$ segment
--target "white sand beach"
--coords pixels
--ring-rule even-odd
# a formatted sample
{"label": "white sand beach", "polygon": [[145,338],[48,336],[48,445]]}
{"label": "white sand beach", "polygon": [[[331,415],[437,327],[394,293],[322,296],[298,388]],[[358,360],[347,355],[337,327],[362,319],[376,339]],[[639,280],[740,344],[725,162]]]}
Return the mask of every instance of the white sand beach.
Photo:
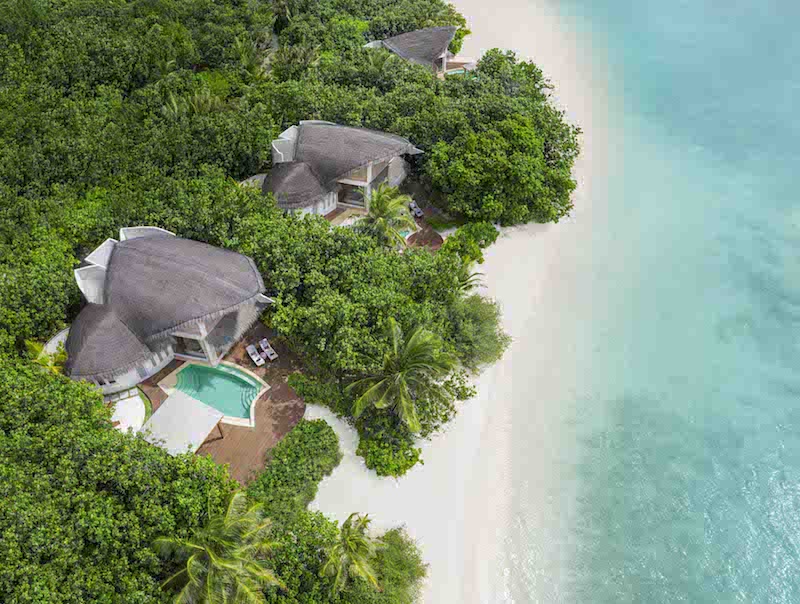
{"label": "white sand beach", "polygon": [[[569,305],[582,291],[587,263],[581,253],[581,242],[590,235],[592,191],[602,198],[607,125],[604,80],[548,0],[504,0],[488,3],[477,0],[458,0],[454,3],[467,19],[472,32],[461,54],[478,58],[483,50],[498,46],[516,50],[520,56],[533,59],[557,87],[557,102],[583,130],[582,153],[575,174],[579,184],[573,217],[557,225],[534,225],[504,230],[496,244],[488,250],[482,270],[486,286],[483,292],[497,299],[503,308],[505,328],[515,340],[503,359],[479,376],[477,397],[465,404],[446,432],[422,444],[424,463],[399,480],[377,478],[355,454],[357,434],[324,408],[309,406],[305,417],[325,417],[339,433],[345,457],[332,476],[323,481],[313,507],[342,520],[354,511],[369,513],[379,528],[405,524],[422,546],[430,567],[425,603],[559,601],[556,578],[564,555],[546,534],[569,520],[569,510],[555,510],[547,494],[563,487],[559,473],[551,466],[560,448],[572,445],[562,439],[559,423],[547,403],[558,399],[557,389],[575,387],[575,364],[562,361],[575,355],[576,338],[564,337],[570,321]],[[532,563],[546,570],[527,601],[512,596],[507,587],[509,572],[506,534],[512,525],[512,468],[523,468],[539,500],[526,502],[526,509],[533,510],[529,521],[542,524],[542,543],[531,543]],[[536,423],[537,437],[532,442],[512,444],[512,426],[519,421]]]}

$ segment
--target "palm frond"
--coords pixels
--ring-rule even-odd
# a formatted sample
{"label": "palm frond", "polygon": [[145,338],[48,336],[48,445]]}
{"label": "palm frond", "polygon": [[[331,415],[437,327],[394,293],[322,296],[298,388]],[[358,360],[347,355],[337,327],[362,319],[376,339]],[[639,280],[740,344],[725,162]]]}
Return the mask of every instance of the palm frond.
{"label": "palm frond", "polygon": [[204,527],[194,530],[191,539],[162,537],[154,541],[153,548],[163,556],[184,561],[185,566],[162,585],[164,589],[171,590],[186,581],[176,598],[176,602],[188,603],[199,602],[206,604],[241,602],[260,603],[265,601],[261,586],[284,584],[265,566],[261,556],[273,546],[267,540],[270,524],[264,517],[261,505],[248,502],[245,493],[237,492],[231,496],[222,514],[209,516]]}

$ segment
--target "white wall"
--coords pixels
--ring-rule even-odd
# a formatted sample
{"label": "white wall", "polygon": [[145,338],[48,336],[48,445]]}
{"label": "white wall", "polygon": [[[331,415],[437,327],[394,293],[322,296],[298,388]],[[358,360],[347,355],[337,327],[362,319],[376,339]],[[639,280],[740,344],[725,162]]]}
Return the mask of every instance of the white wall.
{"label": "white wall", "polygon": [[160,359],[155,354],[140,365],[119,376],[115,376],[115,383],[109,384],[98,384],[104,395],[114,394],[134,387],[141,382],[161,370],[170,362],[174,359],[174,349],[170,344],[161,355]]}
{"label": "white wall", "polygon": [[106,269],[100,266],[92,265],[74,270],[74,274],[76,282],[80,290],[88,302],[95,304],[103,304],[104,300],[104,289],[106,273]]}
{"label": "white wall", "polygon": [[299,209],[294,211],[297,214],[301,216],[307,214],[326,215],[335,209],[337,205],[338,195],[336,191],[331,191],[321,200],[313,206]]}
{"label": "white wall", "polygon": [[388,182],[390,186],[397,186],[403,182],[407,175],[407,162],[401,157],[394,157],[391,161],[389,165]]}
{"label": "white wall", "polygon": [[273,164],[288,162],[294,159],[295,142],[293,140],[283,139],[274,139],[271,144],[272,150],[272,158]]}
{"label": "white wall", "polygon": [[298,131],[297,126],[291,126],[281,133],[278,139],[273,140],[271,145],[272,151],[272,158],[273,164],[293,161]]}
{"label": "white wall", "polygon": [[140,237],[147,237],[157,235],[169,235],[174,236],[174,233],[165,229],[159,227],[147,226],[139,226],[135,227],[124,227],[120,229],[120,241],[123,241]]}

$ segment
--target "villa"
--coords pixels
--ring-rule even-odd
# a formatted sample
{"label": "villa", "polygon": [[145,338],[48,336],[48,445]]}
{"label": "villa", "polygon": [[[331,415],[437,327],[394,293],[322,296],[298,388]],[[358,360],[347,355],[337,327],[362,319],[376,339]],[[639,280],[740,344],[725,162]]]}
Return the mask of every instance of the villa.
{"label": "villa", "polygon": [[298,125],[287,128],[272,144],[272,169],[263,179],[262,190],[275,196],[278,207],[288,212],[327,215],[338,208],[351,209],[354,213],[368,211],[371,192],[380,184],[385,182],[392,186],[401,184],[407,175],[407,165],[402,156],[422,153],[411,142],[399,136],[367,129],[340,125],[322,121],[301,121]]}
{"label": "villa", "polygon": [[441,26],[421,29],[401,34],[382,40],[373,41],[364,46],[368,48],[384,48],[404,59],[430,68],[439,75],[462,72],[471,68],[474,62],[470,59],[453,55],[448,49],[457,30],[456,26]]}
{"label": "villa", "polygon": [[[75,270],[76,281],[87,302],[66,333],[65,348],[68,356],[64,371],[71,379],[88,381],[99,387],[109,402],[118,402],[130,393],[139,400],[134,386],[168,369],[159,386],[169,395],[145,425],[148,438],[175,453],[199,448],[219,422],[248,427],[254,426],[254,404],[270,387],[251,370],[221,361],[272,300],[264,295],[264,283],[252,259],[234,252],[180,237],[157,227],[121,228],[118,240],[108,239],[87,256],[81,267]],[[180,367],[170,372],[169,364],[180,358]]]}

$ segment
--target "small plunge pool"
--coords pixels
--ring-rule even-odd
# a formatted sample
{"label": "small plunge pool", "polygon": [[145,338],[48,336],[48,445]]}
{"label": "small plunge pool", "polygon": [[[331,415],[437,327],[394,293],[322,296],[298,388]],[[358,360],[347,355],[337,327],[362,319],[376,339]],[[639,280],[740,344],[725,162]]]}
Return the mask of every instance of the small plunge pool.
{"label": "small plunge pool", "polygon": [[250,420],[250,408],[262,387],[254,379],[243,372],[230,367],[220,365],[216,367],[194,364],[188,364],[177,372],[176,388],[190,396],[214,408],[229,417],[245,419]]}

